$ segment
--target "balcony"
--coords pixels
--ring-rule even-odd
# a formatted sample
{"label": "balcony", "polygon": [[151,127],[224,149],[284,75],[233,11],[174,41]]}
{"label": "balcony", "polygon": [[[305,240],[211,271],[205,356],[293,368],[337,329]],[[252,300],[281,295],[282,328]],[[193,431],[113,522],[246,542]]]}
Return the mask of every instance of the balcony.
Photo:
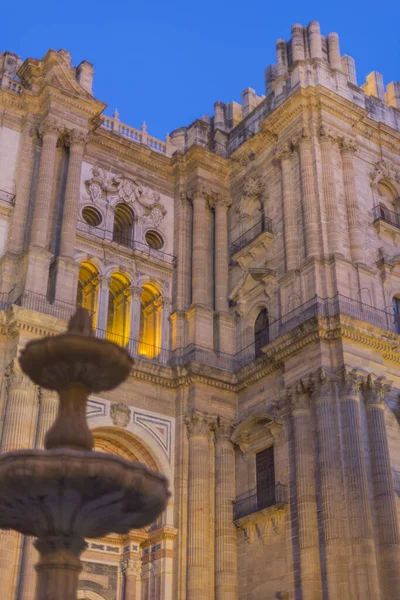
{"label": "balcony", "polygon": [[255,488],[249,492],[248,492],[241,498],[234,501],[234,519],[235,521],[249,515],[273,506],[287,504],[288,500],[288,491],[287,486],[277,483],[274,488],[273,488],[266,493],[258,494]]}
{"label": "balcony", "polygon": [[272,221],[268,218],[264,218],[257,223],[233,241],[230,248],[230,253],[231,257],[250,244],[265,232],[272,235]]}
{"label": "balcony", "polygon": [[139,254],[165,263],[174,266],[176,262],[176,257],[160,250],[152,248],[146,243],[133,239],[131,235],[120,233],[115,237],[112,231],[111,231],[87,224],[86,221],[78,220],[77,225],[77,230],[97,238],[100,240],[115,244],[124,248],[128,248]]}
{"label": "balcony", "polygon": [[400,215],[382,205],[378,205],[372,209],[373,219],[373,225],[377,231],[378,235],[381,237],[388,237],[391,242],[400,243]]}
{"label": "balcony", "polygon": [[[382,310],[345,296],[338,294],[331,298],[323,298],[316,296],[277,319],[270,321],[266,341],[266,347],[280,337],[301,326],[313,318],[320,317],[330,318],[345,315],[355,318],[396,334],[400,331],[399,316],[387,311]],[[212,349],[199,346],[191,345],[171,351],[170,349],[150,346],[128,337],[118,336],[105,331],[97,330],[96,335],[104,338],[111,339],[120,345],[126,347],[133,356],[151,362],[168,366],[184,365],[190,362],[197,362],[211,368],[231,372],[235,372],[256,360],[263,360],[264,352],[258,353],[258,346],[255,341],[232,356]],[[56,300],[52,302],[45,296],[16,287],[10,293],[0,294],[0,310],[6,310],[14,305],[29,309],[33,311],[67,321],[72,315],[76,309],[76,305]]]}

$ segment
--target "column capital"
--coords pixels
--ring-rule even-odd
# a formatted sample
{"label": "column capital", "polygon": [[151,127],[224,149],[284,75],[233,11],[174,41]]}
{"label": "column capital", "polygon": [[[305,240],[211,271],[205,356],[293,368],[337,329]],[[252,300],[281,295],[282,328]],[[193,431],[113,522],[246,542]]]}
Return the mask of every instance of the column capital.
{"label": "column capital", "polygon": [[7,366],[6,371],[6,383],[8,391],[9,390],[17,389],[28,390],[34,387],[29,377],[23,373],[20,367],[18,359],[13,359],[11,363]]}
{"label": "column capital", "polygon": [[335,384],[337,379],[334,374],[327,372],[322,366],[317,372],[312,374],[310,378],[311,388],[312,394],[317,400],[319,396],[327,394],[333,391]]}
{"label": "column capital", "polygon": [[50,389],[40,387],[39,390],[40,398],[41,400],[45,398],[51,399],[54,400],[58,400],[58,395],[57,391],[53,390],[48,390]]}
{"label": "column capital", "polygon": [[140,577],[142,568],[142,563],[140,558],[137,559],[126,559],[121,562],[120,567],[121,565],[121,570],[128,576]]}
{"label": "column capital", "polygon": [[303,144],[312,142],[311,141],[311,135],[310,131],[308,127],[303,127],[292,139],[291,144],[293,149],[296,149],[302,146]]}
{"label": "column capital", "polygon": [[385,404],[385,398],[387,394],[391,390],[392,384],[383,377],[375,377],[369,373],[367,377],[363,382],[362,387],[363,395],[367,405],[371,406],[374,405],[384,408]]}
{"label": "column capital", "polygon": [[89,141],[90,137],[88,133],[77,129],[74,129],[67,132],[66,141],[66,145],[71,148],[75,147],[84,149],[86,145]]}
{"label": "column capital", "polygon": [[290,143],[288,142],[283,142],[276,148],[275,153],[275,159],[280,162],[287,161],[291,159],[293,154],[293,149]]}
{"label": "column capital", "polygon": [[348,153],[352,154],[356,152],[357,148],[357,144],[356,141],[350,138],[346,137],[341,137],[340,140],[340,148],[343,154],[344,153]]}
{"label": "column capital", "polygon": [[325,142],[333,144],[334,143],[338,141],[338,137],[336,136],[331,128],[324,124],[321,124],[318,133],[320,141],[321,142]]}
{"label": "column capital", "polygon": [[359,375],[356,370],[346,366],[339,372],[339,380],[341,395],[358,395],[360,390],[362,381]]}
{"label": "column capital", "polygon": [[194,188],[190,190],[189,190],[186,195],[188,200],[189,200],[193,203],[195,203],[200,200],[204,202],[207,202],[209,194],[209,192],[204,188]]}
{"label": "column capital", "polygon": [[215,193],[211,192],[207,197],[208,203],[210,207],[215,209],[218,208],[228,209],[230,205],[231,207],[232,202],[231,198],[227,195],[218,193]]}
{"label": "column capital", "polygon": [[64,126],[56,119],[50,118],[43,121],[39,127],[38,131],[39,135],[43,140],[47,136],[52,136],[58,138],[64,133]]}
{"label": "column capital", "polygon": [[189,438],[194,437],[210,437],[211,433],[215,428],[215,424],[216,418],[208,414],[198,410],[192,408],[185,417],[185,422],[187,429],[187,433]]}
{"label": "column capital", "polygon": [[226,441],[233,444],[231,441],[231,437],[233,430],[233,424],[218,416],[215,423],[215,437],[216,443],[222,443]]}
{"label": "column capital", "polygon": [[299,381],[287,387],[287,396],[290,403],[291,409],[293,413],[297,411],[309,410],[310,406],[310,387],[305,381],[300,379]]}

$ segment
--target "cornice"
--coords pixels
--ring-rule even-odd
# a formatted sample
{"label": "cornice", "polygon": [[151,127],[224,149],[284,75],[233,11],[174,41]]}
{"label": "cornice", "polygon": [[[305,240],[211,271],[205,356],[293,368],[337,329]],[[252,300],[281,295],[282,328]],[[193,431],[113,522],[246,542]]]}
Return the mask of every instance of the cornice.
{"label": "cornice", "polygon": [[[164,178],[166,178],[171,187],[171,194],[173,189],[173,172],[169,158],[143,145],[132,142],[105,130],[100,127],[93,133],[92,140],[86,152],[86,156],[90,158],[94,161],[104,162],[105,158],[103,153],[107,152],[107,159],[110,155],[116,159],[121,158],[133,163],[136,166],[155,173]],[[121,167],[116,165],[116,170],[121,170]],[[101,157],[97,152],[101,151]]]}
{"label": "cornice", "polygon": [[213,175],[216,175],[224,180],[229,180],[229,160],[209,151],[202,146],[192,145],[183,156],[188,176],[197,169],[201,168]]}

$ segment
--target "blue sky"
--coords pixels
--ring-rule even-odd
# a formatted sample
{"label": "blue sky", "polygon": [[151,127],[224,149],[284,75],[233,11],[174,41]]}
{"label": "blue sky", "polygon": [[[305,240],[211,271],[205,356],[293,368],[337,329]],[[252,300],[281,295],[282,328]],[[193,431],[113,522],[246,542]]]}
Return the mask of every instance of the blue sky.
{"label": "blue sky", "polygon": [[217,0],[152,0],[108,2],[87,0],[51,1],[18,0],[13,3],[6,2],[2,9],[0,47],[26,57],[41,58],[49,48],[65,48],[71,52],[74,66],[84,59],[95,64],[94,94],[108,105],[107,114],[118,108],[121,121],[138,128],[145,119],[149,133],[163,139],[168,131],[191,122],[203,114],[212,114],[214,100],[240,101],[241,90],[251,86],[259,93],[264,93],[264,68],[275,60],[275,41],[281,37],[289,40],[291,24],[299,22],[305,25],[311,20],[319,20],[324,36],[333,30],[339,33],[342,54],[350,54],[355,58],[359,86],[363,83],[367,74],[373,70],[383,73],[385,82],[400,80],[400,38],[397,30],[400,17],[400,0],[390,0],[380,3],[356,0],[307,1],[291,0],[269,2],[261,0],[235,1]]}

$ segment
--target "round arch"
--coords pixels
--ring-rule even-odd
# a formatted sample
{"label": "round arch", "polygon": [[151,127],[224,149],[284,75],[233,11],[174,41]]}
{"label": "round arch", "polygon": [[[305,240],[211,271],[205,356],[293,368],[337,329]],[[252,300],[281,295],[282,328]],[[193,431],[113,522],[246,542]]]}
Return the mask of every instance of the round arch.
{"label": "round arch", "polygon": [[94,437],[96,450],[116,454],[126,459],[140,462],[147,465],[151,469],[161,473],[169,480],[171,496],[168,503],[165,515],[167,524],[173,525],[173,507],[174,503],[173,474],[172,468],[167,456],[152,436],[138,424],[134,423],[129,423],[129,429],[125,429],[108,424],[109,419],[102,417],[93,417],[88,423]]}
{"label": "round arch", "polygon": [[[78,590],[77,600],[105,600],[104,596],[101,595],[91,590],[85,589],[84,588]],[[84,585],[85,580],[81,581]]]}

